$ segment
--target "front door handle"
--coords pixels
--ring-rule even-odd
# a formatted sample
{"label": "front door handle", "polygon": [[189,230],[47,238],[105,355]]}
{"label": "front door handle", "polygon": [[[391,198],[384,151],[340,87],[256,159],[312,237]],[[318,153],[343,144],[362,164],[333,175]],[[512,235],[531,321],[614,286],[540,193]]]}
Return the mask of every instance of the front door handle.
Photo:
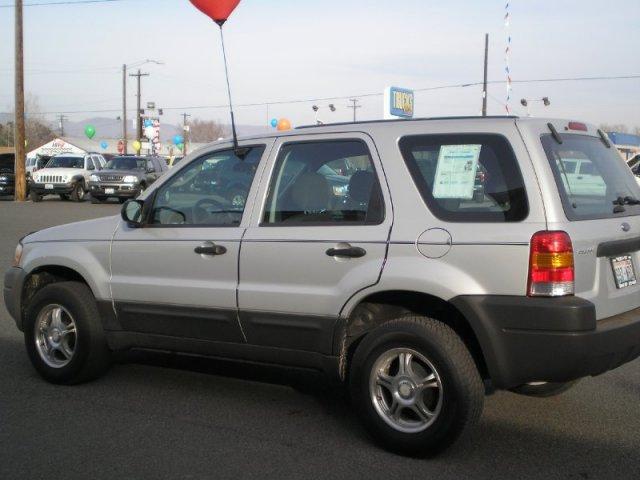
{"label": "front door handle", "polygon": [[331,248],[326,251],[327,256],[336,257],[359,258],[366,255],[366,250],[360,247],[352,247],[348,247],[340,248]]}
{"label": "front door handle", "polygon": [[213,242],[208,242],[203,245],[196,247],[194,250],[195,254],[216,256],[225,254],[228,250],[223,246],[214,244]]}

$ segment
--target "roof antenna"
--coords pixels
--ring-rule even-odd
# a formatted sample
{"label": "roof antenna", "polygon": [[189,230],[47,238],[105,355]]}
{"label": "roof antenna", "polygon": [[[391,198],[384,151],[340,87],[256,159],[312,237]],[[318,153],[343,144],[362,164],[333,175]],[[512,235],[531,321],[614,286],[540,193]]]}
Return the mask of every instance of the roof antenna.
{"label": "roof antenna", "polygon": [[226,52],[223,31],[223,26],[227,19],[222,19],[220,20],[216,20],[216,22],[220,28],[220,32],[224,62],[226,79],[229,102],[232,131],[233,141],[233,147],[235,155],[241,159],[244,159],[248,153],[249,149],[239,147],[235,122],[229,76]]}

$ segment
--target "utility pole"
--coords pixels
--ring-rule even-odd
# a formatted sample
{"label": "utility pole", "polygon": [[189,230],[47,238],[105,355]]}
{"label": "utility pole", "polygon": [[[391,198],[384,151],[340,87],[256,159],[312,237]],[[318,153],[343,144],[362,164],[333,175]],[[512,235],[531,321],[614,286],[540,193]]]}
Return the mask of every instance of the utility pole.
{"label": "utility pole", "polygon": [[184,140],[183,151],[183,155],[186,156],[187,154],[188,136],[189,132],[189,128],[187,124],[187,119],[192,115],[185,113],[182,114],[183,118],[183,136]]}
{"label": "utility pole", "polygon": [[126,155],[128,153],[127,150],[127,86],[126,82],[127,78],[127,68],[126,64],[123,64],[122,71],[122,87],[123,91],[122,112],[122,137],[124,145],[123,153]]}
{"label": "utility pole", "polygon": [[483,117],[487,116],[487,107],[488,85],[488,60],[489,38],[488,32],[485,36],[485,42],[484,65],[484,71],[483,92],[482,115]]}
{"label": "utility pole", "polygon": [[137,122],[136,121],[137,129],[136,140],[140,141],[142,137],[142,128],[141,105],[141,78],[145,76],[149,76],[149,73],[142,73],[139,68],[136,74],[130,74],[131,77],[137,77],[137,110],[136,114]]}
{"label": "utility pole", "polygon": [[14,129],[15,165],[15,200],[21,202],[26,200],[25,145],[25,123],[24,100],[23,26],[23,0],[15,0],[15,125]]}
{"label": "utility pole", "polygon": [[358,108],[361,108],[361,105],[358,105],[358,99],[354,99],[356,98],[348,100],[354,105],[351,105],[347,108],[352,108],[353,110],[353,123],[356,123],[357,119],[357,115],[356,113]]}
{"label": "utility pole", "polygon": [[60,116],[59,114],[59,121],[60,133],[61,137],[64,137],[65,134],[64,129],[64,121],[69,117],[65,117],[67,116],[61,114]]}

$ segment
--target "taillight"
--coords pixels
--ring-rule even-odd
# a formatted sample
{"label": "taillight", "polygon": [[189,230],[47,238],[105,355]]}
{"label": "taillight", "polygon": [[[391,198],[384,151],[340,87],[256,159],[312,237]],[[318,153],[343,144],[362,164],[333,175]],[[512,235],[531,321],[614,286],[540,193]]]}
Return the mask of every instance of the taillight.
{"label": "taillight", "polygon": [[562,231],[542,231],[534,234],[531,240],[530,249],[530,263],[529,267],[528,296],[558,296],[573,295],[575,290],[575,278],[572,242],[568,234]]}

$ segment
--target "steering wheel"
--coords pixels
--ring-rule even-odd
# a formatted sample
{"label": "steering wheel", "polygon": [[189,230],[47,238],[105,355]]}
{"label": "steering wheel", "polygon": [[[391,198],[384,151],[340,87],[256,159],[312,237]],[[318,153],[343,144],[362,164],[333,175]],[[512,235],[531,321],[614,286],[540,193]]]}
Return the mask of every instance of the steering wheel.
{"label": "steering wheel", "polygon": [[[226,213],[227,207],[221,202],[213,198],[204,198],[195,203],[193,209],[193,213],[194,223],[198,224],[203,223],[208,223],[213,215],[227,215]],[[219,212],[209,212],[205,207],[205,205],[209,205],[215,207],[213,208]]]}

